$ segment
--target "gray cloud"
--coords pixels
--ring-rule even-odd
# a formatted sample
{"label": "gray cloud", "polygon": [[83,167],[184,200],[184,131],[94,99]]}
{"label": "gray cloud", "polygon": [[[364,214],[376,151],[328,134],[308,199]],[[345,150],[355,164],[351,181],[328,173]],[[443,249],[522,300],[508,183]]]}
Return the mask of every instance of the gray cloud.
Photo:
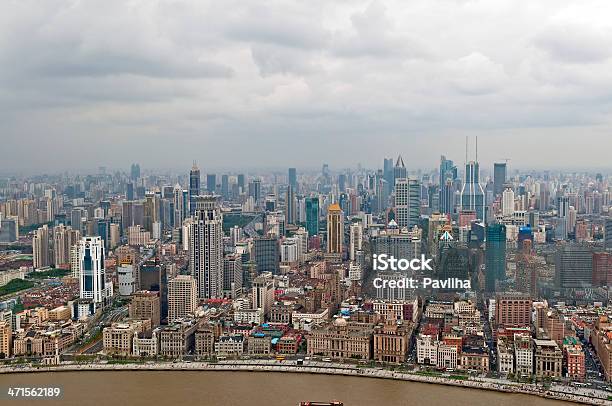
{"label": "gray cloud", "polygon": [[442,0],[388,1],[275,1],[249,2],[110,0],[102,2],[60,0],[0,2],[0,146],[13,152],[3,155],[0,173],[11,170],[54,171],[73,168],[86,169],[102,165],[124,167],[136,157],[149,167],[184,167],[196,158],[205,167],[305,166],[318,167],[323,160],[342,167],[359,162],[378,167],[382,157],[402,152],[414,167],[434,167],[441,152],[461,162],[464,136],[479,135],[483,162],[508,154],[516,166],[603,166],[607,162],[601,153],[612,149],[612,80],[611,3],[604,1],[543,0],[526,6],[511,0],[467,1]]}

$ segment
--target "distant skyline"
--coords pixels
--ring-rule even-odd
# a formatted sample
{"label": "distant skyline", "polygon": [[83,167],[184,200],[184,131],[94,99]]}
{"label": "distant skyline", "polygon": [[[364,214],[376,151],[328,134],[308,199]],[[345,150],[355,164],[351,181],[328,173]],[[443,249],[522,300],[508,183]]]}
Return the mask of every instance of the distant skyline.
{"label": "distant skyline", "polygon": [[414,1],[259,1],[129,1],[81,2],[70,0],[2,1],[0,15],[0,173],[94,172],[98,166],[128,170],[131,162],[140,162],[143,168],[189,169],[196,159],[204,172],[229,168],[317,168],[327,161],[333,169],[357,166],[381,168],[383,158],[402,154],[409,170],[436,168],[441,153],[461,167],[465,158],[465,136],[478,137],[481,168],[491,171],[493,162],[508,159],[510,169],[612,170],[612,3],[605,1],[418,0]]}

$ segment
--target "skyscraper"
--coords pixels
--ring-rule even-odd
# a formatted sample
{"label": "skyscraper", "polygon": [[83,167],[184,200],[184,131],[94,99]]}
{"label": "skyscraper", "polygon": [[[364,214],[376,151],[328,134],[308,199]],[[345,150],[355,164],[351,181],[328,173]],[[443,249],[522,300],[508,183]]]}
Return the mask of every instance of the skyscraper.
{"label": "skyscraper", "polygon": [[297,177],[296,168],[289,168],[288,171],[288,183],[293,189],[294,193],[298,193],[298,188]]}
{"label": "skyscraper", "polygon": [[184,210],[185,205],[184,198],[184,194],[182,189],[180,185],[176,184],[173,190],[173,214],[172,223],[174,228],[182,227],[181,226],[187,215]]}
{"label": "skyscraper", "polygon": [[207,174],[206,178],[207,180],[206,184],[207,192],[213,195],[216,191],[216,174]]}
{"label": "skyscraper", "polygon": [[256,266],[256,270],[257,274],[268,272],[275,274],[279,274],[279,261],[280,255],[278,238],[269,234],[268,236],[255,239],[254,242],[254,259]]}
{"label": "skyscraper", "polygon": [[237,184],[240,193],[244,193],[246,192],[245,187],[245,175],[243,174],[238,174],[237,177]]}
{"label": "skyscraper", "polygon": [[79,242],[79,247],[78,251],[79,259],[79,274],[80,299],[91,299],[95,307],[106,304],[107,300],[113,295],[112,283],[106,283],[105,276],[105,252],[103,240],[98,236],[93,237],[83,237]]}
{"label": "skyscraper", "polygon": [[440,167],[439,171],[440,179],[440,185],[439,200],[440,212],[444,214],[450,214],[453,212],[454,192],[454,182],[457,177],[457,169],[452,160],[447,160],[443,154],[440,159]]}
{"label": "skyscraper", "polygon": [[399,227],[402,228],[406,227],[411,228],[419,223],[420,213],[420,185],[417,179],[411,178],[397,178],[395,186],[395,207],[396,221]]}
{"label": "skyscraper", "polygon": [[229,177],[227,174],[223,174],[221,178],[221,195],[225,200],[229,199]]}
{"label": "skyscraper", "polygon": [[351,261],[355,261],[357,252],[362,250],[363,238],[363,227],[361,222],[357,222],[350,225],[350,231],[349,236],[350,240],[349,253],[349,257]]}
{"label": "skyscraper", "polygon": [[556,255],[555,272],[555,280],[557,288],[587,288],[592,286],[593,258],[592,251],[590,247],[586,245],[572,243],[570,244],[564,244],[558,248]]}
{"label": "skyscraper", "polygon": [[130,177],[133,180],[137,180],[140,176],[140,165],[136,163],[131,164]]}
{"label": "skyscraper", "polygon": [[612,217],[607,217],[605,218],[604,231],[604,248],[608,250],[612,249]]}
{"label": "skyscraper", "polygon": [[33,267],[36,269],[46,267],[50,265],[49,233],[48,227],[46,224],[36,230],[32,241],[33,255]]}
{"label": "skyscraper", "polygon": [[396,163],[393,169],[393,183],[390,187],[394,187],[398,179],[405,179],[407,176],[407,170],[404,163],[403,159],[400,154],[397,159]]}
{"label": "skyscraper", "polygon": [[339,204],[333,203],[328,207],[327,224],[327,253],[337,255],[341,257],[343,252],[344,236],[344,217]]}
{"label": "skyscraper", "polygon": [[485,252],[485,290],[488,292],[495,292],[496,288],[496,282],[499,280],[504,280],[506,276],[506,226],[498,223],[487,225]]}
{"label": "skyscraper", "polygon": [[195,162],[194,163],[190,172],[189,191],[190,215],[193,215],[195,212],[195,197],[200,195],[200,171]]}
{"label": "skyscraper", "polygon": [[54,244],[53,252],[54,254],[53,263],[56,268],[70,269],[70,253],[71,249],[80,239],[80,232],[76,230],[72,230],[70,226],[59,225],[53,228],[53,236]]}
{"label": "skyscraper", "polygon": [[295,190],[293,186],[289,184],[286,189],[285,204],[285,220],[286,224],[295,224],[296,218],[296,201]]}
{"label": "skyscraper", "polygon": [[392,158],[384,158],[383,172],[383,176],[387,183],[389,184],[393,184],[394,180],[393,169],[394,166]]}
{"label": "skyscraper", "polygon": [[440,159],[439,177],[440,185],[443,185],[447,179],[455,180],[457,177],[457,168],[454,164],[452,160],[448,160],[443,154]]}
{"label": "skyscraper", "polygon": [[461,193],[461,209],[464,211],[471,211],[475,212],[477,219],[486,222],[485,211],[484,191],[479,182],[479,165],[477,161],[469,161],[466,165],[465,181]]}
{"label": "skyscraper", "polygon": [[256,206],[258,206],[261,202],[261,180],[259,179],[254,179],[253,181],[249,183],[249,196],[253,198],[255,202]]}
{"label": "skyscraper", "polygon": [[509,186],[506,186],[502,194],[502,215],[505,217],[512,216],[514,213],[514,203],[515,197],[513,189]]}
{"label": "skyscraper", "polygon": [[200,196],[194,200],[195,217],[189,226],[189,264],[191,275],[195,278],[198,288],[198,297],[207,299],[223,297],[223,245],[222,214],[216,196]]}
{"label": "skyscraper", "polygon": [[501,194],[504,190],[504,184],[506,183],[507,171],[507,163],[494,163],[494,175],[493,173],[494,181],[494,194],[497,195]]}
{"label": "skyscraper", "polygon": [[316,236],[319,231],[319,197],[308,197],[305,202],[306,210],[306,227],[309,236]]}

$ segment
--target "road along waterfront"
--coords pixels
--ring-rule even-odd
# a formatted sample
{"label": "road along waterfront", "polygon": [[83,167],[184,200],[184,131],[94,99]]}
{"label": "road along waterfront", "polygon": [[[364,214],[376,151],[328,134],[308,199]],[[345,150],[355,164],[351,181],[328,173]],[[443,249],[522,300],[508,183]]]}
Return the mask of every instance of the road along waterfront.
{"label": "road along waterfront", "polygon": [[[430,406],[454,404],[461,405],[488,405],[494,402],[498,405],[546,405],[563,404],[560,400],[596,405],[610,404],[606,392],[555,386],[545,389],[539,386],[486,379],[459,380],[448,377],[426,376],[377,368],[361,368],[351,365],[313,362],[300,366],[287,362],[281,363],[269,361],[231,361],[220,363],[189,362],[169,363],[87,364],[67,364],[45,367],[1,367],[3,388],[8,385],[49,386],[58,385],[64,387],[65,394],[60,404],[99,404],[100,399],[107,399],[107,390],[123,393],[123,397],[112,402],[116,404],[142,404],[139,399],[147,399],[150,393],[156,392],[155,401],[162,404],[198,400],[198,404],[254,404],[279,405],[295,404],[301,400],[342,400],[347,405],[401,404],[406,405],[426,404]],[[247,388],[243,402],[229,402],[217,400],[231,395],[239,399]],[[103,389],[101,385],[108,382],[115,382],[115,389]],[[190,399],[183,397],[194,391],[204,391]],[[183,386],[186,381],[193,381],[194,389]],[[367,396],[359,393],[366,388],[373,393]],[[253,374],[249,372],[283,372],[270,374]],[[158,394],[159,388],[165,388],[167,394]],[[302,396],[295,401],[286,402],[295,396]],[[219,374],[225,376],[224,380],[218,381]],[[168,373],[167,371],[186,371],[179,373]],[[111,375],[103,371],[115,371]]]}

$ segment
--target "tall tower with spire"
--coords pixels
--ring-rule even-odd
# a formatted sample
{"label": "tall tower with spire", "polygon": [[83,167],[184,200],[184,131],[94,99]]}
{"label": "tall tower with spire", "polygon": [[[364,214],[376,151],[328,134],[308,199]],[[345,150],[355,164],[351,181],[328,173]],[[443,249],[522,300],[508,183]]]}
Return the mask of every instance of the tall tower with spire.
{"label": "tall tower with spire", "polygon": [[397,159],[396,163],[393,169],[393,185],[390,186],[393,188],[398,179],[405,179],[407,176],[407,170],[404,163],[403,159],[400,154]]}
{"label": "tall tower with spire", "polygon": [[484,191],[479,182],[479,166],[477,152],[477,137],[476,140],[476,149],[475,160],[471,161],[468,161],[468,141],[466,137],[466,163],[463,187],[461,193],[461,211],[473,211],[478,219],[482,221],[486,221],[485,212],[485,196]]}

